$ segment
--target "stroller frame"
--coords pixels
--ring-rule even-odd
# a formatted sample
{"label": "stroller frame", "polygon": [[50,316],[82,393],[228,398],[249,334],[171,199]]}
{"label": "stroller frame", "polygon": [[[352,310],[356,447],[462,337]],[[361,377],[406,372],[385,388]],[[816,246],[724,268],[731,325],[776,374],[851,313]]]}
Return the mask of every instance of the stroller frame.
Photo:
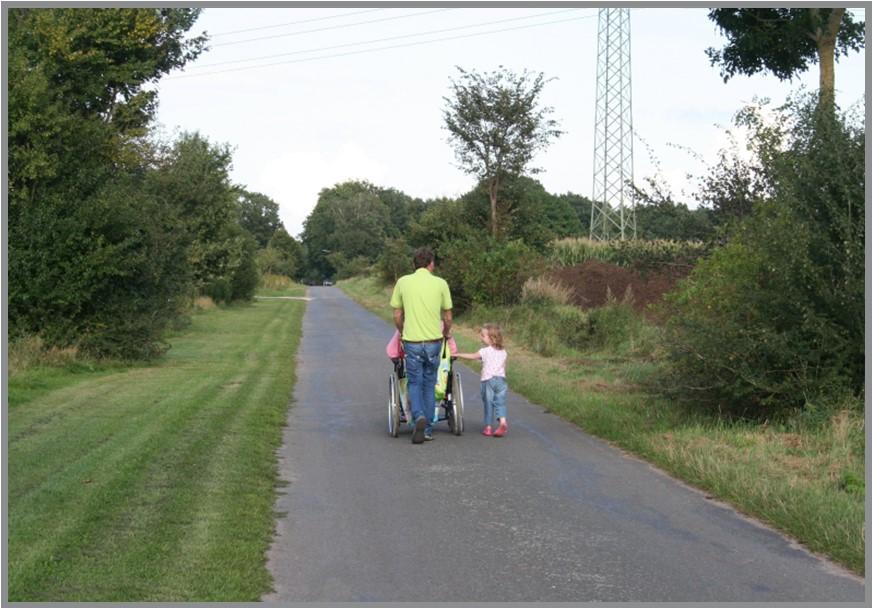
{"label": "stroller frame", "polygon": [[[394,369],[389,376],[388,421],[388,433],[393,437],[398,437],[400,429],[404,422],[411,428],[414,424],[408,402],[408,395],[405,389],[406,385],[406,379],[404,357],[392,358]],[[447,421],[450,430],[456,435],[462,435],[464,428],[463,416],[464,412],[463,390],[459,373],[455,371],[452,364],[450,369],[444,398],[437,401],[432,423]],[[454,363],[456,357],[451,357],[449,362]]]}

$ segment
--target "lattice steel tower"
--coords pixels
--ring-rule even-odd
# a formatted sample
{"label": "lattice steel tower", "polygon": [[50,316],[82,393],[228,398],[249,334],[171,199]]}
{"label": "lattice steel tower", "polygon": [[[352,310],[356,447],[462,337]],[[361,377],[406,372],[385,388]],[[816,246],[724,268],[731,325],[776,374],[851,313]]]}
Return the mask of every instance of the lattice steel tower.
{"label": "lattice steel tower", "polygon": [[590,238],[599,240],[636,238],[635,207],[633,193],[628,184],[633,182],[633,137],[631,99],[630,26],[630,11],[626,8],[601,8],[598,17],[598,47],[594,149],[593,201],[590,231]]}

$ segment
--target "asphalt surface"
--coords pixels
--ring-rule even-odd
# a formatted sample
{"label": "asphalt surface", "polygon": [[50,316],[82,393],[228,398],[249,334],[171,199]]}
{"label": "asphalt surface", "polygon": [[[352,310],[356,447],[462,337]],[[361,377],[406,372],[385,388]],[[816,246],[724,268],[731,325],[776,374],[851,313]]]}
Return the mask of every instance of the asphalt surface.
{"label": "asphalt surface", "polygon": [[408,428],[396,439],[387,434],[388,377],[392,368],[383,350],[392,333],[391,326],[359,306],[334,287],[310,288],[297,364],[298,379],[280,457],[281,477],[288,483],[279,499],[277,534],[267,560],[276,590],[261,600],[281,605],[356,603],[602,603],[606,602],[861,603],[865,600],[863,580],[812,554],[783,537],[580,430],[510,391],[508,400],[509,434],[501,439],[480,436],[482,410],[476,374],[458,363],[465,395],[465,434],[456,438],[443,422],[435,427],[435,441],[413,446]]}

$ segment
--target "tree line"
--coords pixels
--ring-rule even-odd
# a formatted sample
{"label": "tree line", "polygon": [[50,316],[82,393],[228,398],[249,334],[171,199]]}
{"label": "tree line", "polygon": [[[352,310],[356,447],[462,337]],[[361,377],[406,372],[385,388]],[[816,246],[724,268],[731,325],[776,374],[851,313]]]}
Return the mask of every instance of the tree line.
{"label": "tree line", "polygon": [[205,294],[219,301],[251,298],[258,281],[258,260],[291,275],[298,245],[284,230],[278,219],[278,206],[267,197],[232,183],[229,176],[232,159],[229,146],[212,143],[197,133],[183,133],[173,142],[163,142],[152,133],[157,97],[152,85],[162,76],[196,58],[206,49],[206,36],[186,36],[198,17],[199,9],[8,9],[9,110],[8,269],[10,337],[37,333],[49,347],[75,345],[87,353],[120,357],[149,357],[165,351],[164,331],[183,321],[194,297]]}

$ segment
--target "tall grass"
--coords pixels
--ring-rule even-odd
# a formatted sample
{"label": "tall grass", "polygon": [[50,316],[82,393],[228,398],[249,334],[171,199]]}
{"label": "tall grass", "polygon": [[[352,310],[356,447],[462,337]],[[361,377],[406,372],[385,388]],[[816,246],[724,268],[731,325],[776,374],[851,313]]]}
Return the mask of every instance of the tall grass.
{"label": "tall grass", "polygon": [[283,275],[264,273],[260,277],[259,287],[268,290],[283,290],[291,287],[295,283],[288,277]]}
{"label": "tall grass", "polygon": [[566,305],[571,304],[572,298],[572,289],[565,285],[559,282],[544,276],[536,278],[529,278],[522,287],[521,303],[529,305],[546,304]]}
{"label": "tall grass", "polygon": [[81,360],[77,347],[58,348],[54,347],[48,347],[40,337],[35,335],[27,335],[10,341],[8,345],[8,372],[10,376],[15,376],[31,368],[46,366],[55,367],[64,367]]}
{"label": "tall grass", "polygon": [[566,238],[554,241],[549,245],[547,256],[550,262],[561,267],[577,266],[589,260],[596,260],[627,267],[655,268],[667,266],[692,266],[696,260],[708,252],[705,243],[692,241],[653,240],[599,241],[583,238]]}

